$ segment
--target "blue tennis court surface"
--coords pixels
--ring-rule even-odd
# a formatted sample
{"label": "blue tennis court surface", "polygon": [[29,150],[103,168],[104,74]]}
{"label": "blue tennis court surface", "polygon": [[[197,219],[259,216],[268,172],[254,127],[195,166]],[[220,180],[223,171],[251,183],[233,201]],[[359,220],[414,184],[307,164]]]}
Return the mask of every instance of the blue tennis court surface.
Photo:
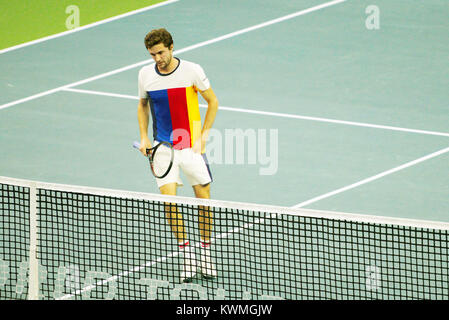
{"label": "blue tennis court surface", "polygon": [[[139,137],[137,118],[137,73],[141,66],[151,62],[142,39],[150,29],[166,27],[174,36],[176,57],[202,64],[221,105],[214,125],[215,133],[222,141],[222,147],[217,147],[211,167],[213,176],[212,195],[214,199],[286,206],[300,206],[316,209],[428,220],[448,221],[449,203],[449,123],[447,63],[448,6],[442,1],[433,0],[420,3],[377,1],[380,29],[369,30],[366,26],[370,1],[239,1],[181,0],[164,6],[65,36],[1,54],[0,59],[0,127],[0,175],[41,181],[157,193],[158,189],[148,169],[147,161],[132,148],[132,142]],[[242,146],[232,134],[243,133],[243,164],[235,156],[226,163],[226,147],[236,150]],[[179,189],[179,195],[194,196],[185,178],[185,186]],[[249,152],[256,144],[266,157],[258,155],[252,160]],[[260,174],[265,168],[271,174]]]}

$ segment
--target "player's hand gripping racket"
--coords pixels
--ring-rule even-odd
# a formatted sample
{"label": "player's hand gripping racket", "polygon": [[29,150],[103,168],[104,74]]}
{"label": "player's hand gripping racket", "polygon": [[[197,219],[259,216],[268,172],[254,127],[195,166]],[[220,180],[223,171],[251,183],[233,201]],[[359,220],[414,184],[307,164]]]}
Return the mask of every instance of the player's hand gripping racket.
{"label": "player's hand gripping racket", "polygon": [[[168,142],[162,141],[152,148],[146,150],[147,155],[153,175],[157,178],[164,178],[169,172],[173,164],[174,156],[174,151],[172,145]],[[140,150],[140,143],[136,141],[133,143],[133,147]]]}

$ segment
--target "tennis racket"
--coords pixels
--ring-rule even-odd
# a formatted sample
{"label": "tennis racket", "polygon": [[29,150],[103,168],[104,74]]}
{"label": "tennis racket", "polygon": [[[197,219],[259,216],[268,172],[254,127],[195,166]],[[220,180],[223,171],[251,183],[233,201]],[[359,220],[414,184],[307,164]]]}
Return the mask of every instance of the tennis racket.
{"label": "tennis racket", "polygon": [[[169,172],[172,167],[174,158],[174,153],[173,146],[168,142],[162,141],[152,148],[146,150],[147,155],[153,175],[157,178],[164,178]],[[136,141],[133,143],[133,147],[140,150],[140,143]]]}

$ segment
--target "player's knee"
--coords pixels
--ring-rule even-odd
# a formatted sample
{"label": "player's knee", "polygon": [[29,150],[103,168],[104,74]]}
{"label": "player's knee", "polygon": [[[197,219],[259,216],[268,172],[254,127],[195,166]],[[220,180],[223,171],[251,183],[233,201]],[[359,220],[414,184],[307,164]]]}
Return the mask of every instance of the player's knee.
{"label": "player's knee", "polygon": [[176,183],[169,183],[164,185],[159,188],[161,193],[161,194],[166,195],[176,195],[177,190],[175,189],[177,188]]}
{"label": "player's knee", "polygon": [[208,185],[198,185],[194,186],[194,189],[196,197],[199,198],[209,199],[210,197],[210,184],[206,184]]}

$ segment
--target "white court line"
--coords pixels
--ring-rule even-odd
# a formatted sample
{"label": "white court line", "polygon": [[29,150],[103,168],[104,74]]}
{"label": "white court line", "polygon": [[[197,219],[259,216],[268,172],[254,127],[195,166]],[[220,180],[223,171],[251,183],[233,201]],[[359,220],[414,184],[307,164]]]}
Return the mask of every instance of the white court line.
{"label": "white court line", "polygon": [[216,38],[193,45],[180,50],[176,51],[178,54],[211,44],[243,34],[249,32],[262,28],[297,17],[303,15],[329,7],[338,4],[348,1],[346,0],[335,0],[329,2],[306,9],[278,18],[270,20],[266,22],[255,25],[251,27],[245,28],[238,31],[227,34]]}
{"label": "white court line", "polygon": [[139,100],[138,96],[127,95],[121,94],[112,93],[97,91],[81,89],[67,88],[65,88],[61,90],[64,91],[66,91],[78,93],[88,94],[92,95],[96,95],[112,97],[128,99],[135,100]]}
{"label": "white court line", "polygon": [[383,172],[355,183],[351,184],[347,186],[333,191],[297,204],[292,208],[300,208],[311,204],[330,197],[352,189],[368,183],[376,180],[391,174],[397,172],[415,165],[443,154],[449,152],[449,146],[448,148],[442,149],[438,151],[422,157],[399,166]]}
{"label": "white court line", "polygon": [[118,69],[105,73],[92,77],[82,80],[66,85],[53,89],[46,91],[21,99],[5,104],[0,106],[0,110],[8,108],[15,105],[19,104],[39,98],[48,95],[67,89],[71,87],[80,85],[96,80],[116,74],[136,67],[144,65],[152,61],[153,60],[148,60],[140,62]]}
{"label": "white court line", "polygon": [[132,11],[113,17],[102,20],[83,26],[77,28],[52,35],[38,39],[21,44],[0,50],[0,54],[8,52],[21,48],[29,46],[46,41],[64,36],[84,30],[104,24],[113,21],[136,14],[150,10],[173,3],[180,0],[170,0],[165,2],[156,4],[143,8]]}
{"label": "white court line", "polygon": [[[175,55],[227,39],[277,23],[303,15],[328,7],[347,1],[348,0],[335,0],[303,10],[288,15],[246,28],[209,40],[178,50],[174,51]],[[109,76],[144,65],[152,61],[152,59],[148,59],[140,62],[107,72],[99,75],[75,82],[49,90],[24,98],[0,105],[0,110],[8,108],[12,106],[45,96],[68,88],[83,84]]]}
{"label": "white court line", "polygon": [[[247,109],[222,106],[219,106],[219,109],[228,111],[262,115],[277,117],[297,119],[312,121],[331,123],[353,126],[373,128],[378,129],[398,131],[412,133],[449,137],[449,133],[414,129],[390,126],[373,124],[358,122],[340,120],[317,117],[304,116],[300,115],[282,113],[274,112],[262,111],[251,109]],[[86,94],[97,95],[136,100],[140,99],[136,96],[128,95],[89,90],[69,88],[66,88],[62,91],[67,91]],[[200,107],[207,108],[208,105],[200,104]]]}

